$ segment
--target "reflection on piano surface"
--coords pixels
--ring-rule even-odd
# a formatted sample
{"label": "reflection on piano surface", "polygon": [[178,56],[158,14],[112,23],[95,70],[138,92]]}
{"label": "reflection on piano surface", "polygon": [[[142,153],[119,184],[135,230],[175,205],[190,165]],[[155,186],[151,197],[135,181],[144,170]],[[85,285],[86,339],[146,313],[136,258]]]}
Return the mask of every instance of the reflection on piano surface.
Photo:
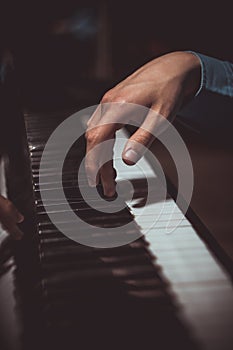
{"label": "reflection on piano surface", "polygon": [[[31,166],[30,176],[24,174],[28,168],[24,166],[17,179],[11,179],[12,169],[8,165],[8,192],[12,199],[25,214],[30,210],[31,215],[24,225],[25,239],[14,244],[3,239],[2,249],[6,254],[1,264],[0,292],[1,316],[4,349],[59,348],[93,348],[130,349],[145,348],[152,345],[160,349],[169,349],[173,347],[184,349],[230,349],[232,338],[231,332],[233,299],[230,278],[198,236],[190,223],[176,207],[176,220],[181,221],[172,234],[167,234],[166,227],[167,220],[175,205],[173,200],[168,194],[162,214],[159,218],[156,227],[153,226],[154,216],[161,211],[161,184],[145,159],[141,161],[146,177],[152,179],[154,186],[153,201],[142,207],[147,193],[146,181],[135,167],[129,168],[119,161],[115,161],[118,172],[118,183],[124,186],[125,179],[130,179],[134,186],[134,201],[128,201],[127,194],[124,199],[128,206],[120,214],[109,214],[109,220],[103,219],[101,212],[94,212],[83,203],[77,184],[77,162],[81,162],[85,149],[83,140],[79,140],[70,151],[64,167],[63,183],[66,196],[72,208],[77,211],[81,207],[84,216],[91,217],[97,226],[101,223],[106,227],[123,224],[128,220],[135,220],[135,230],[141,230],[143,236],[135,242],[118,248],[102,249],[87,247],[72,241],[59,232],[49,219],[43,208],[38,185],[38,175],[39,163],[45,142],[56,126],[72,113],[67,112],[47,113],[30,113],[25,114]],[[44,174],[44,184],[50,192],[56,188],[52,164],[48,165],[48,173]],[[29,191],[35,205],[29,206],[25,192],[22,199],[22,187],[29,183],[32,173],[33,193]],[[51,210],[62,212],[62,204],[58,198],[51,203]],[[115,155],[120,151],[122,143],[116,143]],[[24,141],[23,158],[29,159]],[[18,151],[12,150],[12,159],[19,155]]]}

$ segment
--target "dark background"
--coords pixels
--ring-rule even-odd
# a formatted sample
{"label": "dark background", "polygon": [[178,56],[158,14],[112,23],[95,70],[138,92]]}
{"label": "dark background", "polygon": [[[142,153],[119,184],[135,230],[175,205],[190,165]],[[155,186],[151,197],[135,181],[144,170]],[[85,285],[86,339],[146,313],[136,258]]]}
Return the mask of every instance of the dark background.
{"label": "dark background", "polygon": [[78,84],[82,81],[92,80],[112,81],[108,84],[114,84],[138,67],[149,60],[164,53],[176,50],[193,50],[225,60],[233,60],[232,32],[232,14],[230,2],[220,1],[160,1],[156,0],[152,1],[102,0],[98,1],[88,0],[84,1],[74,0],[47,1],[27,0],[9,0],[1,2],[0,15],[1,28],[0,33],[0,46],[2,55],[6,49],[12,51],[20,82],[24,86],[48,82],[71,83]]}

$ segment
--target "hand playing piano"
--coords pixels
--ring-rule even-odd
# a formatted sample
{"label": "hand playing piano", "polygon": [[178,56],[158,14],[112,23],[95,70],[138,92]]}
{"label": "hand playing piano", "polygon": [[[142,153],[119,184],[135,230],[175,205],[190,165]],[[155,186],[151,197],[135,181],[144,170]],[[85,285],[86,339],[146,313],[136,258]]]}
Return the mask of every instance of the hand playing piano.
{"label": "hand playing piano", "polygon": [[13,204],[12,202],[0,195],[0,222],[3,228],[3,229],[7,231],[11,237],[17,240],[21,239],[23,235],[22,231],[18,228],[17,224],[22,222],[24,219],[23,215],[19,212]]}
{"label": "hand playing piano", "polygon": [[[102,183],[104,194],[109,197],[115,195],[115,179],[116,173],[113,167],[113,161],[108,161],[102,166],[100,160],[102,153],[97,148],[91,152],[94,147],[108,140],[113,139],[112,146],[113,148],[115,132],[126,124],[128,119],[118,113],[114,113],[114,107],[112,103],[117,102],[121,104],[130,103],[141,105],[151,109],[160,115],[172,121],[176,114],[183,105],[189,100],[194,97],[200,86],[201,74],[201,64],[199,58],[192,53],[184,52],[174,52],[155,59],[140,68],[105,94],[100,103],[101,113],[94,113],[88,123],[88,128],[86,134],[87,146],[85,163],[88,181],[90,186],[95,186],[100,182]],[[138,143],[148,148],[154,140],[153,131],[156,125],[152,114],[148,113],[140,123],[141,127],[134,133],[126,144],[122,156],[124,162],[129,165],[134,165],[141,157],[138,147]]]}

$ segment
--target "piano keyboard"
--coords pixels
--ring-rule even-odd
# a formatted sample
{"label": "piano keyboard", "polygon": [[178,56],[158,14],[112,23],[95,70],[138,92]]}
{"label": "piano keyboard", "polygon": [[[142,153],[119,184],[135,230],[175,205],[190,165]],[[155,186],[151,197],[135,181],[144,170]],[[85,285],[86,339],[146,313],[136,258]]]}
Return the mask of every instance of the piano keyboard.
{"label": "piano keyboard", "polygon": [[[20,289],[18,298],[22,304],[18,315],[8,319],[12,333],[8,346],[12,349],[47,349],[54,347],[60,349],[78,347],[89,349],[97,347],[116,349],[146,348],[152,344],[160,349],[169,349],[173,346],[182,349],[221,349],[230,349],[233,299],[230,280],[225,271],[220,267],[188,221],[176,207],[171,224],[178,227],[171,233],[167,233],[167,222],[174,210],[174,201],[169,197],[162,203],[161,198],[164,191],[154,173],[145,159],[139,162],[147,178],[151,178],[154,185],[154,203],[148,203],[143,209],[143,203],[146,192],[145,179],[136,167],[127,167],[119,160],[122,142],[117,142],[115,148],[118,182],[124,188],[127,179],[133,180],[134,188],[134,201],[123,197],[131,211],[126,208],[121,214],[111,214],[110,220],[102,220],[101,215],[85,207],[77,187],[76,172],[74,166],[83,157],[85,149],[82,142],[73,147],[69,155],[63,178],[66,196],[73,210],[83,209],[84,218],[91,217],[96,220],[97,225],[104,222],[105,226],[120,225],[134,218],[134,230],[141,230],[142,237],[136,241],[121,247],[108,249],[100,249],[84,246],[72,241],[59,232],[46,215],[40,196],[38,181],[39,161],[46,141],[52,131],[67,114],[41,114],[31,113],[25,117],[29,144],[36,209],[39,264],[31,273],[35,281],[29,283],[25,298],[24,271],[18,258],[17,274],[14,269],[7,272],[14,275],[7,279],[11,281],[9,295],[14,306],[10,309],[16,311],[17,304],[14,298],[15,279]],[[57,187],[51,163],[44,175],[43,186],[47,186],[47,191],[52,191]],[[62,204],[58,198],[50,203],[52,210],[63,211]],[[18,255],[25,255],[26,262],[30,264],[23,242],[17,247]],[[162,213],[154,226],[154,217],[161,212],[162,205]],[[33,300],[37,307],[31,309]],[[110,206],[112,201],[105,204]]]}
{"label": "piano keyboard", "polygon": [[[145,236],[148,243],[150,252],[157,257],[157,263],[162,267],[163,275],[169,282],[177,301],[181,307],[182,318],[191,326],[193,333],[202,345],[204,349],[231,349],[233,338],[232,333],[233,311],[233,302],[232,283],[229,275],[218,262],[205,244],[200,238],[191,224],[183,215],[172,198],[168,198],[165,203],[161,203],[161,184],[155,174],[150,165],[144,157],[138,164],[131,169],[122,162],[120,158],[124,144],[121,139],[128,140],[124,132],[119,131],[114,152],[116,158],[115,165],[118,174],[117,181],[134,180],[144,179],[141,168],[148,178],[154,178],[154,183],[153,196],[155,199],[154,203],[149,203],[141,216],[141,207],[137,208],[138,203],[138,199],[128,202],[126,197],[126,202]],[[170,234],[167,229],[167,217],[169,220],[174,211],[179,222],[178,226]],[[162,212],[163,213],[155,224],[155,214]],[[142,192],[142,188],[135,188],[136,192]]]}

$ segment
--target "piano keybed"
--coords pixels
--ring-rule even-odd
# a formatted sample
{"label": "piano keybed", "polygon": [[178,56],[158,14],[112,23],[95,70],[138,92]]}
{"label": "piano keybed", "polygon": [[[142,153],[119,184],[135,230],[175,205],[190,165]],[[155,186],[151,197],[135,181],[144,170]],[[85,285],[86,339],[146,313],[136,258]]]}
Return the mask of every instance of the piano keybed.
{"label": "piano keybed", "polygon": [[[31,115],[26,120],[28,138],[31,155],[32,173],[35,192],[39,239],[40,261],[42,278],[41,282],[43,303],[43,316],[45,327],[44,339],[58,344],[71,343],[75,340],[73,334],[78,337],[77,344],[85,344],[86,349],[96,344],[103,347],[119,348],[123,343],[125,347],[140,347],[151,344],[156,333],[157,343],[168,349],[173,342],[179,344],[181,348],[195,348],[195,344],[184,325],[179,321],[177,308],[169,292],[168,284],[164,281],[154,258],[148,249],[148,245],[143,238],[121,247],[108,249],[101,249],[84,246],[68,239],[55,228],[44,211],[38,188],[38,163],[43,146],[47,139],[49,132],[53,131],[58,122],[57,118],[43,118]],[[78,189],[77,174],[74,168],[74,163],[82,160],[85,153],[85,146],[82,139],[69,153],[63,176],[63,184],[67,199],[73,209],[81,213],[83,218],[89,222],[106,227],[123,224],[133,220],[132,214],[127,208],[117,213],[105,215],[100,212],[91,209],[83,202]],[[43,184],[51,191],[56,188],[56,180],[52,182],[54,177],[52,163],[48,167],[48,173],[44,174]],[[51,205],[51,210],[62,211],[62,204],[57,197]],[[165,340],[163,334],[166,329],[170,334]],[[139,230],[138,224],[134,224],[132,229]],[[98,226],[94,230],[90,229],[94,234],[98,233]],[[41,130],[47,130],[41,138]],[[114,202],[106,202],[107,207]],[[54,156],[56,162],[56,149]]]}
{"label": "piano keybed", "polygon": [[[93,210],[84,203],[78,187],[77,176],[77,162],[81,162],[85,152],[85,146],[83,140],[78,141],[70,151],[65,164],[63,176],[64,191],[71,208],[84,219],[97,226],[95,230],[90,228],[88,235],[98,236],[98,225],[106,227],[121,226],[127,222],[133,222],[133,230],[143,236],[136,241],[120,247],[105,249],[88,247],[75,242],[63,235],[50,221],[42,203],[39,188],[39,171],[40,159],[45,144],[51,133],[64,118],[70,115],[66,113],[50,113],[44,114],[28,113],[25,117],[30,156],[35,203],[37,232],[35,237],[37,254],[39,258],[35,266],[28,267],[29,273],[34,275],[33,283],[29,283],[25,298],[25,280],[23,267],[17,266],[15,277],[17,284],[21,286],[20,297],[23,302],[20,313],[22,321],[20,326],[13,322],[17,330],[18,341],[14,349],[49,348],[79,348],[90,349],[94,347],[117,349],[146,348],[152,344],[160,349],[169,349],[173,346],[183,349],[219,349],[219,343],[223,345],[222,349],[228,349],[230,336],[229,327],[232,320],[232,295],[231,284],[225,271],[220,267],[199,237],[189,222],[176,207],[176,211],[174,225],[179,224],[171,235],[166,232],[167,220],[174,208],[174,201],[168,196],[161,215],[155,227],[153,223],[154,215],[161,212],[160,192],[161,187],[156,176],[144,158],[142,165],[147,175],[152,178],[155,184],[155,202],[148,205],[142,210],[140,203],[146,195],[144,188],[144,180],[133,166],[130,170],[117,160],[115,165],[118,171],[118,183],[133,178],[136,201],[127,201],[127,196],[121,200],[126,200],[127,207],[119,213],[104,215],[97,211]],[[53,171],[53,163],[49,162],[47,171],[43,176],[43,188],[56,194],[56,175]],[[54,195],[50,203],[51,211],[59,214],[64,210],[63,203]],[[120,155],[122,144],[116,142],[115,153]],[[76,228],[80,235],[87,233],[81,226]],[[25,254],[20,244],[16,248],[20,255]],[[224,302],[219,299],[219,293],[224,296]],[[73,223],[63,222],[65,228]],[[106,206],[113,205],[114,202],[106,202]],[[54,162],[56,162],[56,150],[54,150]],[[30,260],[26,258],[26,263],[30,265]],[[37,307],[32,307],[33,302]]]}

